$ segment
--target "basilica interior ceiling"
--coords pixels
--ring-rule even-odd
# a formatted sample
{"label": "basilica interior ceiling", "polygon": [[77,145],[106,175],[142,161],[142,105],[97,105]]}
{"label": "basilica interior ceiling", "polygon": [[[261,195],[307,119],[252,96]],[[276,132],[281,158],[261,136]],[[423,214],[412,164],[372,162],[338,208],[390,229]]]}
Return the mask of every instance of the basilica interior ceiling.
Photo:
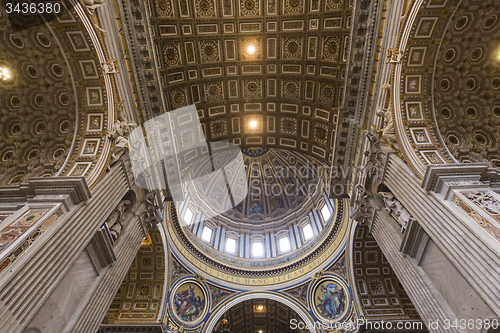
{"label": "basilica interior ceiling", "polygon": [[[248,194],[243,201],[230,210],[221,214],[225,221],[238,231],[244,222],[257,224],[253,227],[265,224],[270,227],[272,225],[283,226],[280,220],[291,214],[296,215],[296,219],[301,219],[308,210],[301,211],[307,202],[312,207],[319,202],[325,191],[326,167],[303,155],[293,151],[263,148],[261,149],[243,149],[244,158],[242,167],[246,168]],[[211,170],[211,165],[205,163],[195,167],[194,175],[205,174]],[[210,188],[215,185],[208,183],[206,187],[206,193],[210,194]]]}
{"label": "basilica interior ceiling", "polygon": [[[247,181],[257,183],[261,194],[269,190],[264,184],[275,184],[294,193],[251,196],[218,219],[205,222],[216,228],[223,228],[236,238],[243,232],[263,238],[271,233],[283,235],[308,224],[313,210],[328,208],[330,220],[316,216],[324,231],[316,230],[313,240],[298,239],[290,256],[250,262],[225,256],[193,242],[182,227],[174,205],[167,201],[164,212],[166,234],[173,254],[186,262],[192,260],[215,276],[248,281],[242,288],[266,281],[259,287],[271,289],[280,283],[291,285],[310,280],[316,265],[330,264],[344,252],[349,233],[348,200],[329,201],[323,187],[326,170],[308,173],[304,178],[289,174],[282,178],[276,176],[278,168],[302,170],[331,164],[334,158],[349,159],[345,154],[334,155],[335,150],[347,145],[346,135],[338,142],[340,126],[346,132],[350,123],[340,121],[346,91],[353,9],[353,0],[220,0],[158,0],[147,2],[148,21],[152,30],[152,45],[141,35],[149,26],[135,25],[137,44],[143,57],[145,70],[136,74],[152,82],[157,75],[160,91],[153,84],[143,87],[144,96],[150,96],[146,118],[195,103],[207,141],[230,141],[242,147],[247,167]],[[6,23],[0,27],[0,44],[7,52],[4,63],[15,70],[15,80],[0,91],[2,138],[0,145],[0,185],[18,185],[30,177],[62,175],[85,176],[101,153],[107,161],[109,151],[102,151],[116,103],[107,104],[115,92],[105,90],[102,68],[89,37],[73,9],[52,23],[12,34]],[[170,272],[166,271],[165,262],[166,251],[159,230],[153,229],[143,242],[104,320],[104,324],[156,323],[164,303],[165,279],[187,278],[205,280],[176,262]],[[418,319],[415,309],[367,229],[363,227],[357,230],[353,247],[355,280],[361,304],[368,317],[389,317],[393,319]],[[489,107],[496,117],[494,94],[500,83],[495,72],[483,72],[472,68],[465,68],[462,80],[470,94],[480,94],[479,89],[467,87],[483,77],[491,83],[484,93],[489,106],[477,105],[475,114],[461,115],[464,130],[445,125],[457,122],[458,113],[449,119],[436,115],[440,130],[455,157],[460,156],[461,149],[468,149],[464,156],[472,156],[470,152],[490,147],[490,160],[494,162],[496,145],[495,118],[488,117],[490,132],[472,133],[471,126],[480,127],[482,108]],[[258,299],[239,303],[228,311],[232,331],[249,332],[286,332],[290,319],[299,319],[296,312],[277,301]],[[450,68],[445,54],[436,71],[440,88]],[[487,69],[494,61],[488,58],[495,52],[484,48],[476,61]],[[461,94],[451,96],[436,92],[436,103],[459,103]],[[232,293],[210,285],[211,298],[218,292],[222,299]],[[310,198],[296,188],[318,185]],[[488,32],[471,30],[471,40]],[[255,175],[249,166],[258,161],[260,171]],[[475,140],[479,146],[461,146],[468,140]],[[131,10],[137,21],[144,19],[139,11]],[[354,100],[358,90],[350,90],[349,97]],[[445,41],[452,43],[455,38],[451,35]],[[132,0],[135,7],[140,0]]]}
{"label": "basilica interior ceiling", "polygon": [[[191,200],[187,202],[190,213],[188,217],[185,212],[182,218],[190,236],[203,250],[209,246],[218,251],[218,257],[224,254],[226,237],[233,239],[238,248],[226,255],[239,257],[238,260],[250,257],[248,251],[240,251],[241,236],[249,234],[249,241],[267,239],[264,248],[270,252],[269,257],[281,257],[280,261],[285,261],[300,255],[295,251],[280,251],[278,241],[285,236],[291,249],[305,251],[314,246],[327,230],[334,217],[335,203],[327,198],[325,186],[327,175],[327,167],[300,153],[283,149],[267,148],[255,149],[243,148],[244,160],[240,167],[245,169],[242,174],[246,176],[244,185],[248,192],[242,202],[222,214],[205,219],[204,223],[216,237],[206,240],[200,239],[203,231],[197,223],[192,223],[192,215],[208,209],[205,205],[218,208],[226,206],[231,208],[228,197],[214,196],[214,193],[220,193],[219,185],[221,176],[205,183],[200,188],[204,193],[191,194],[191,199],[198,195],[208,198],[205,203]],[[327,203],[328,218],[315,223],[311,219],[310,214],[313,209],[321,211]],[[202,175],[211,171],[211,163],[200,163],[194,166],[193,175]],[[226,166],[226,172],[232,184],[241,173]],[[314,236],[305,237],[301,229],[307,225],[315,229]],[[225,236],[220,233],[224,228]],[[212,248],[206,250],[213,253]]]}
{"label": "basilica interior ceiling", "polygon": [[443,38],[436,66],[435,87],[435,113],[440,132],[448,148],[459,163],[489,161],[493,166],[500,167],[499,140],[498,131],[500,123],[500,71],[499,67],[500,61],[499,35],[500,25],[500,10],[496,1],[480,1],[464,0],[457,9]]}
{"label": "basilica interior ceiling", "polygon": [[90,34],[83,21],[89,22],[88,17],[83,17],[73,8],[67,7],[63,2],[61,14],[49,22],[32,22],[23,17],[15,20],[7,15],[0,15],[0,45],[2,52],[0,67],[8,69],[10,76],[10,80],[0,80],[0,114],[1,122],[0,159],[0,186],[13,186],[26,183],[30,177],[48,177],[56,175],[86,176],[90,187],[102,172],[102,166],[108,158],[109,147],[105,148],[108,117],[114,114],[113,91],[109,91],[111,78],[105,75],[99,60],[105,57],[101,44],[91,39]]}
{"label": "basilica interior ceiling", "polygon": [[[152,29],[155,58],[144,58],[146,72],[157,65],[165,102],[163,107],[157,92],[148,102],[155,104],[152,109],[160,113],[162,109],[172,110],[185,105],[196,104],[205,134],[209,141],[227,140],[244,147],[259,147],[266,146],[297,150],[330,163],[335,140],[339,108],[343,102],[351,25],[352,2],[344,0],[315,1],[293,0],[280,1],[268,0],[226,0],[222,1],[198,0],[191,2],[184,0],[160,0],[149,3],[148,14]],[[139,42],[143,42],[143,55],[148,55],[147,41],[139,32]],[[250,120],[258,121],[255,127],[250,126]]]}
{"label": "basilica interior ceiling", "polygon": [[225,317],[229,322],[228,328],[233,332],[250,333],[283,333],[294,332],[301,333],[300,329],[291,329],[290,322],[294,319],[300,322],[300,316],[292,309],[285,305],[273,300],[263,299],[254,299],[241,302],[229,309]]}
{"label": "basilica interior ceiling", "polygon": [[3,185],[20,183],[26,175],[41,176],[53,175],[62,165],[70,150],[75,128],[76,114],[75,93],[73,89],[73,82],[69,67],[71,66],[59,44],[58,38],[45,25],[14,33],[5,16],[0,18],[0,43],[2,50],[2,65],[7,66],[15,71],[14,81],[10,84],[2,82],[0,93],[0,114],[2,130],[2,137],[0,145],[0,181]]}
{"label": "basilica interior ceiling", "polygon": [[400,65],[395,66],[395,119],[401,145],[404,149],[403,156],[420,176],[425,172],[425,166],[429,164],[486,162],[493,167],[499,167],[498,140],[498,126],[500,122],[500,100],[497,95],[500,85],[498,34],[500,13],[497,1],[455,0],[432,0],[415,10],[415,16],[402,18],[407,21],[402,35],[409,40],[403,50],[404,55]]}

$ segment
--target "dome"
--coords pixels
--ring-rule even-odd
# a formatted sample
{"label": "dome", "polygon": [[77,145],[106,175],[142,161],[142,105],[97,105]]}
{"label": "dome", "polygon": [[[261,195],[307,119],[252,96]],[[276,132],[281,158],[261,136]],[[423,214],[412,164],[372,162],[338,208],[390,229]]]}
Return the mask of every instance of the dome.
{"label": "dome", "polygon": [[471,1],[463,1],[451,19],[450,25],[444,34],[437,59],[434,78],[434,113],[438,129],[444,143],[450,152],[457,161],[463,163],[487,163],[493,167],[500,167],[499,141],[500,107],[500,99],[497,94],[500,87],[499,50],[496,42],[489,42],[500,29],[500,22],[497,18],[497,14],[489,13],[482,14],[478,11],[471,12]]}
{"label": "dome", "polygon": [[[189,197],[178,206],[179,216],[187,236],[199,248],[213,256],[240,266],[249,267],[265,266],[298,258],[312,248],[325,233],[335,215],[335,202],[327,198],[325,190],[328,168],[311,158],[294,151],[270,148],[242,148],[243,163],[208,181],[202,182],[203,195],[199,195],[194,188],[188,187]],[[245,186],[235,189],[247,194],[231,205],[229,196],[221,195],[221,177],[229,177],[229,182],[243,174],[237,168],[244,168],[245,179],[233,180]],[[213,167],[206,159],[193,165],[190,173],[193,178],[206,174]],[[215,210],[223,213],[213,216],[206,211]],[[208,197],[208,200],[196,200],[200,197]],[[222,207],[231,207],[223,212]]]}

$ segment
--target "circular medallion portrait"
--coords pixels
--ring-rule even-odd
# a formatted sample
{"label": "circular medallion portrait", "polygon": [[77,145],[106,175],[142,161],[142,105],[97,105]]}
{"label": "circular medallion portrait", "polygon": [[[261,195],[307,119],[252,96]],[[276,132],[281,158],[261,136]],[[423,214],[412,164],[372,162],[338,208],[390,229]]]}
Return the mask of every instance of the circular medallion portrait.
{"label": "circular medallion portrait", "polygon": [[326,278],[319,281],[315,286],[313,290],[312,297],[313,310],[317,316],[327,322],[334,322],[339,321],[345,317],[349,309],[349,295],[347,287],[343,282],[336,278]]}
{"label": "circular medallion portrait", "polygon": [[189,281],[181,284],[175,288],[170,298],[172,310],[177,319],[183,323],[190,326],[197,324],[204,318],[208,307],[206,293],[203,287],[194,281]]}

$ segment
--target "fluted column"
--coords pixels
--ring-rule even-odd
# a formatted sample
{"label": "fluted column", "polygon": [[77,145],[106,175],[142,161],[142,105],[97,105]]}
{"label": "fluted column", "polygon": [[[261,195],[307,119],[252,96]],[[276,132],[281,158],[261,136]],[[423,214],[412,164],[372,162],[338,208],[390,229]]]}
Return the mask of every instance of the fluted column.
{"label": "fluted column", "polygon": [[[399,250],[401,240],[396,238],[389,225],[391,217],[387,216],[383,216],[379,210],[375,215],[371,232],[377,243],[393,269],[423,321],[430,333],[451,332],[467,332],[467,331],[453,328],[449,329],[445,329],[444,324],[445,319],[451,322],[458,319],[446,301],[423,270]],[[428,323],[434,323],[439,322],[436,328]]]}
{"label": "fluted column", "polygon": [[0,332],[16,333],[21,332],[48,298],[50,294],[79,257],[98,229],[123,197],[129,189],[129,183],[125,172],[121,163],[117,163],[97,186],[92,190],[92,198],[71,207],[69,211],[59,218],[9,269],[0,276]]}
{"label": "fluted column", "polygon": [[486,241],[476,235],[470,221],[461,217],[454,211],[449,208],[445,202],[436,195],[421,187],[421,182],[397,155],[390,155],[385,174],[384,182],[392,192],[417,221],[442,252],[465,279],[484,300],[496,315],[500,317],[500,242],[496,242],[492,239]]}
{"label": "fluted column", "polygon": [[85,298],[80,305],[79,310],[65,328],[64,332],[79,333],[88,333],[97,331],[105,316],[109,308],[139,249],[144,236],[143,228],[140,223],[138,216],[133,216],[132,221],[126,222],[134,225],[126,235],[119,235],[126,238],[119,244],[119,248],[115,249],[117,260],[105,270],[94,283],[93,288],[87,294]]}

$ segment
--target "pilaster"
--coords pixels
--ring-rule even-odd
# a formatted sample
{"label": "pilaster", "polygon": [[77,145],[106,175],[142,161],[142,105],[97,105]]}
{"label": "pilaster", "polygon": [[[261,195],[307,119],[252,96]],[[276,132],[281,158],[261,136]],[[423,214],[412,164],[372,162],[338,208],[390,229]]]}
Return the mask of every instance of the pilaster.
{"label": "pilaster", "polygon": [[121,235],[125,239],[116,250],[116,256],[117,260],[111,265],[106,268],[93,285],[80,305],[78,310],[66,327],[64,332],[70,332],[74,333],[81,332],[83,333],[96,332],[104,318],[126,274],[140,247],[143,237],[143,229],[138,217],[134,216],[131,221],[126,222],[133,225],[130,231],[127,235]]}
{"label": "pilaster", "polygon": [[[446,332],[459,332],[464,333],[468,331],[454,328],[446,329],[443,324],[445,319],[452,322],[458,318],[423,270],[404,254],[399,249],[400,240],[395,237],[388,224],[389,220],[382,218],[380,214],[376,214],[372,231],[374,238],[401,282],[426,326],[431,333]],[[438,322],[440,323],[437,328],[433,328],[429,323]]]}
{"label": "pilaster", "polygon": [[50,181],[54,181],[53,186],[58,186],[65,191],[69,191],[67,195],[71,200],[60,196],[61,204],[68,209],[13,263],[9,269],[0,275],[0,331],[14,333],[20,332],[30,321],[74,263],[91,240],[97,230],[129,189],[126,173],[121,165],[117,163],[109,172],[99,184],[93,189],[91,198],[83,179],[59,178],[29,181],[31,183],[12,189],[1,189],[2,196],[10,200],[2,200],[2,204],[6,202],[11,208],[13,202],[23,205],[27,202],[37,202],[39,197],[35,194],[59,197],[56,191],[48,185]]}
{"label": "pilaster", "polygon": [[[472,220],[465,218],[454,209],[444,200],[453,186],[471,186],[471,184],[460,183],[452,184],[450,179],[451,173],[438,177],[433,176],[443,172],[443,167],[429,167],[422,186],[420,181],[398,156],[391,155],[388,164],[384,182],[388,187],[417,221],[442,252],[463,276],[466,280],[484,300],[496,315],[500,315],[500,244],[491,237],[488,239],[478,236],[477,227]],[[484,166],[472,165],[470,170],[459,175],[463,181],[478,181],[471,179],[463,179],[477,177],[481,174],[487,174]],[[436,194],[432,189],[440,191]]]}

